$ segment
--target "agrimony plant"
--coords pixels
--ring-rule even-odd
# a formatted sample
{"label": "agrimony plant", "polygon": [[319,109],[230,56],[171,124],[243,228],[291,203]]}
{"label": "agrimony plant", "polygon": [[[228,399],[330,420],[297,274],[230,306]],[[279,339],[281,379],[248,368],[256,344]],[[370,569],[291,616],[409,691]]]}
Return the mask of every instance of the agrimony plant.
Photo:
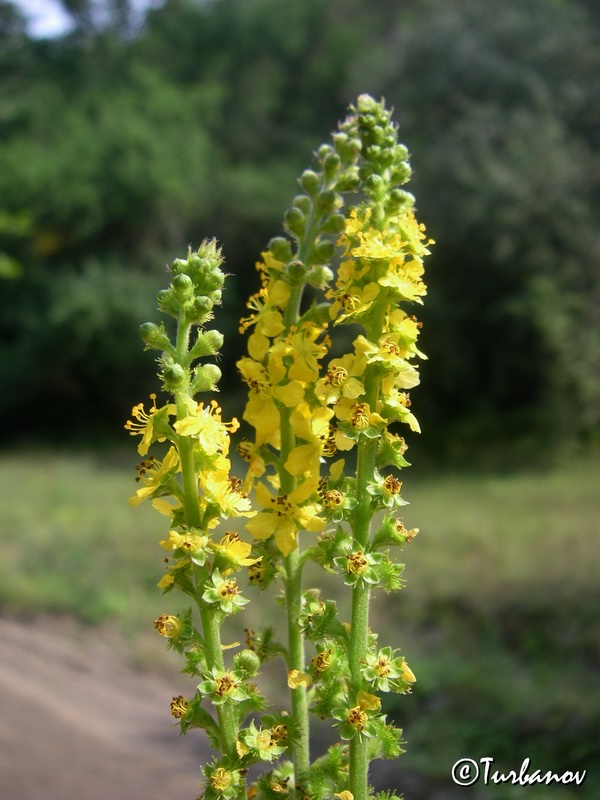
{"label": "agrimony plant", "polygon": [[[368,624],[371,593],[401,589],[403,567],[392,554],[412,540],[418,530],[407,530],[397,514],[402,505],[400,472],[408,465],[402,426],[419,431],[408,393],[420,381],[414,359],[425,357],[416,346],[421,324],[411,311],[424,298],[423,264],[430,242],[413,214],[413,197],[400,188],[409,178],[408,154],[384,105],[362,95],[330,142],[318,149],[315,166],[300,176],[301,192],[284,215],[284,235],[272,239],[257,265],[261,284],[240,324],[243,332],[249,332],[247,354],[236,365],[249,393],[243,416],[253,434],[236,445],[248,468],[244,477],[231,476],[230,437],[239,428],[237,421],[223,422],[217,401],[197,402],[197,393],[216,391],[219,369],[198,359],[215,357],[223,339],[217,331],[205,330],[223,287],[222,255],[213,241],[172,264],[173,283],[158,296],[159,308],[177,321],[173,340],[163,325],[144,324],[141,333],[147,347],[159,350],[162,387],[172,398],[164,406],[134,407],[127,429],[142,437],[138,450],[143,457],[154,442],[168,442],[162,461],[150,456],[138,466],[140,486],[131,503],[147,499],[171,521],[168,535],[160,544],[168,552],[166,573],[158,584],[166,593],[176,589],[192,597],[193,607],[184,615],[163,615],[155,622],[158,632],[185,658],[184,670],[198,680],[192,698],[174,697],[171,710],[184,732],[191,727],[203,727],[218,755],[203,768],[205,798],[294,798],[364,800],[372,794],[368,781],[369,763],[376,758],[396,758],[401,752],[401,734],[381,712],[381,694],[409,692],[416,678],[398,649],[381,641]],[[250,590],[280,583],[288,622],[283,632],[267,624],[258,633],[247,632],[246,647],[222,645],[221,628],[226,619],[243,611],[248,601],[237,580],[243,572]],[[351,594],[351,619],[340,619],[335,600],[303,585],[303,568],[309,560],[338,577],[342,590]],[[289,709],[271,709],[254,681],[264,662],[282,657],[290,696]],[[325,754],[310,757],[310,712],[331,720],[340,738]],[[246,518],[247,538],[228,528],[232,517]],[[269,765],[248,781],[248,768],[264,762]]]}

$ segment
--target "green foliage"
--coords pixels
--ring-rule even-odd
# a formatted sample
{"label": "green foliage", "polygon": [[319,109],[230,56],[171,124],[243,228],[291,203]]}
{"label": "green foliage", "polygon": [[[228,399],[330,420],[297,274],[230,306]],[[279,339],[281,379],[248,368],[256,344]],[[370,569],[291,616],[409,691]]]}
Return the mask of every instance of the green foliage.
{"label": "green foliage", "polygon": [[[597,431],[600,424],[600,352],[595,331],[600,307],[598,198],[600,101],[597,4],[589,0],[506,0],[501,9],[491,0],[412,0],[401,4],[383,0],[310,0],[284,3],[279,0],[168,0],[137,27],[131,3],[69,3],[75,32],[55,41],[31,41],[18,11],[7,1],[0,5],[0,219],[28,216],[30,229],[18,237],[0,226],[1,274],[21,273],[19,288],[3,280],[0,380],[23,387],[18,403],[13,392],[3,393],[2,410],[22,422],[42,383],[32,373],[40,368],[57,277],[68,274],[76,284],[90,262],[112,282],[117,269],[134,276],[171,250],[198,244],[208,230],[227,245],[228,270],[236,276],[224,298],[226,313],[238,318],[252,280],[252,263],[272,232],[301,165],[353,96],[366,90],[394,105],[418,169],[413,182],[428,229],[438,241],[430,266],[432,292],[424,314],[423,347],[438,368],[425,373],[420,396],[425,440],[459,458],[472,457],[473,441],[503,448],[508,436],[521,438],[526,455]],[[85,340],[65,363],[57,351],[43,357],[56,362],[57,379],[48,378],[56,402],[70,402],[75,382],[82,402],[91,403],[98,383],[77,378],[93,369],[108,383],[107,358],[90,367],[97,354]],[[101,403],[97,416],[100,427],[114,424],[110,404]],[[240,345],[231,339],[223,356],[228,364],[237,358]],[[130,373],[143,369],[136,354],[128,352]],[[108,303],[106,293],[97,294],[96,305]],[[106,305],[91,316],[112,314]]]}
{"label": "green foliage", "polygon": [[[449,792],[449,772],[456,758],[494,756],[503,770],[518,768],[527,755],[535,767],[554,770],[590,767],[587,780],[576,792],[584,800],[593,800],[598,783],[596,747],[600,725],[597,685],[598,644],[597,627],[599,552],[597,545],[597,461],[574,463],[548,474],[520,473],[499,476],[439,475],[412,480],[410,515],[422,525],[417,552],[408,544],[403,552],[411,587],[400,603],[388,604],[383,592],[376,598],[374,614],[388,626],[391,638],[401,625],[418,680],[411,695],[402,695],[401,712],[386,706],[388,721],[397,716],[408,744],[401,771],[380,760],[373,769],[373,783],[393,785],[415,796],[414,780],[428,798]],[[155,585],[162,573],[156,566],[165,526],[149,506],[130,511],[125,500],[129,467],[111,459],[32,453],[25,455],[5,454],[0,470],[0,606],[13,613],[60,612],[88,621],[116,620],[126,631],[138,631],[165,607]],[[342,754],[333,752],[321,765],[327,774],[343,767]],[[506,800],[506,787],[488,787],[486,799]],[[175,595],[169,595],[169,609],[183,613],[187,604],[175,609]],[[530,786],[527,793],[538,800],[542,791]],[[452,800],[465,794],[458,786]]]}

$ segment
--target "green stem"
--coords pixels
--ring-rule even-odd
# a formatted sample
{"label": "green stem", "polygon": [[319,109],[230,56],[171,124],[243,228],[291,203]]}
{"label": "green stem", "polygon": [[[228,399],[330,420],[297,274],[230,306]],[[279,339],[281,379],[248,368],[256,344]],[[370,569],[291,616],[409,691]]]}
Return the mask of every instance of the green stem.
{"label": "green stem", "polygon": [[[215,668],[221,671],[225,669],[220,636],[220,621],[216,612],[205,605],[199,597],[198,601],[204,636],[205,652],[209,669]],[[230,705],[226,703],[216,707],[223,753],[235,761],[237,759],[236,744],[237,725]]]}
{"label": "green stem", "polygon": [[[370,439],[358,445],[357,482],[357,491],[358,504],[355,510],[353,532],[356,544],[363,550],[368,547],[371,536],[371,522],[373,514],[370,496],[367,490],[368,483],[373,477],[376,464],[377,448],[377,439]],[[359,581],[352,590],[352,611],[349,650],[352,702],[354,702],[362,684],[360,664],[367,649],[370,593],[370,586]],[[349,784],[354,800],[367,800],[368,792],[368,768],[369,764],[367,740],[356,735],[350,742]],[[373,410],[377,395],[377,381],[372,377],[367,386],[366,398]]]}
{"label": "green stem", "polygon": [[[305,651],[304,636],[298,622],[302,606],[302,563],[299,545],[285,558],[286,575],[284,583],[286,602],[288,641],[288,670],[304,671],[305,663]],[[309,767],[310,758],[308,704],[305,686],[300,686],[290,690],[292,712],[296,729],[296,737],[292,745],[292,757],[294,765],[295,781],[297,785],[301,776]],[[290,410],[283,407],[280,411],[281,440],[280,459],[281,459],[280,474],[281,493],[289,494],[295,489],[296,480],[285,468],[285,463],[296,443],[295,435],[290,422]],[[297,322],[304,285],[293,286],[284,317],[284,323],[288,329]],[[295,787],[291,796],[295,795]]]}
{"label": "green stem", "polygon": [[[186,436],[179,436],[178,443],[182,475],[184,516],[187,524],[191,527],[201,527],[202,518],[198,488],[198,478],[194,462],[194,442]],[[220,629],[221,622],[220,615],[204,603],[201,596],[202,590],[199,585],[196,599],[201,621],[208,669],[215,668],[222,671],[225,669],[221,644]],[[237,726],[232,707],[227,703],[216,708],[223,754],[235,761],[237,757],[235,742],[236,738]],[[191,326],[180,321],[177,332],[176,353],[178,361],[184,366],[187,353]],[[187,388],[175,393],[175,400],[178,420],[187,417],[186,401],[190,396]],[[245,798],[245,788],[240,788],[239,798]]]}

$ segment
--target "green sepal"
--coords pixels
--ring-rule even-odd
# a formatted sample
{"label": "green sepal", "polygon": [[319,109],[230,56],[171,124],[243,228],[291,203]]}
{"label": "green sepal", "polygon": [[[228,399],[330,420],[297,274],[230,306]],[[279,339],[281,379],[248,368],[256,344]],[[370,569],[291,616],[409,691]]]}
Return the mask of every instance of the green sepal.
{"label": "green sepal", "polygon": [[185,734],[190,728],[200,728],[205,731],[212,747],[219,750],[221,749],[221,744],[218,726],[212,716],[202,705],[202,697],[196,694],[190,702],[186,713],[180,722],[181,734]]}
{"label": "green sepal", "polygon": [[370,721],[372,731],[372,735],[369,740],[368,746],[369,760],[380,758],[385,759],[395,759],[405,752],[402,748],[401,745],[406,743],[402,740],[402,730],[393,726],[392,724],[385,724],[386,717],[382,715]]}
{"label": "green sepal", "polygon": [[386,553],[377,568],[378,583],[376,587],[382,589],[387,592],[393,592],[404,588],[405,582],[401,577],[404,571],[405,565],[391,561]]}
{"label": "green sepal", "polygon": [[198,358],[210,355],[214,355],[218,353],[223,345],[224,337],[218,330],[211,330],[209,331],[199,331],[197,337],[196,341],[189,351],[187,358],[189,363]]}

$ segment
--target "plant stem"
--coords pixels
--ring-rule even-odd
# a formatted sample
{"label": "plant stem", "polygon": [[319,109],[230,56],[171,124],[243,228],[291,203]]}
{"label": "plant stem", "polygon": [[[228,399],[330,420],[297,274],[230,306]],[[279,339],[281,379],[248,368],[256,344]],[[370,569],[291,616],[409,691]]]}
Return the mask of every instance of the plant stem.
{"label": "plant stem", "polygon": [[[194,442],[185,436],[179,436],[178,443],[182,475],[184,516],[188,526],[201,528],[202,519],[198,489],[198,479],[194,462]],[[220,614],[207,606],[202,599],[202,587],[198,586],[196,599],[201,621],[208,669],[215,668],[222,671],[225,669],[221,644],[220,630],[221,622]],[[235,761],[237,757],[235,742],[236,743],[237,724],[231,706],[226,703],[216,708],[223,754]],[[184,365],[189,343],[190,325],[179,322],[177,331],[176,352],[178,361]],[[174,394],[178,420],[187,417],[186,400],[191,397],[187,388]],[[240,787],[239,798],[245,798],[245,787]]]}
{"label": "plant stem", "polygon": [[[288,638],[288,670],[304,671],[305,661],[304,636],[298,622],[302,606],[302,566],[299,545],[285,558],[286,576],[284,580],[286,603]],[[295,781],[297,785],[301,775],[308,768],[310,760],[308,705],[305,686],[300,686],[291,690],[291,703],[296,732],[296,738],[292,746]],[[281,492],[288,495],[295,489],[296,480],[285,468],[285,463],[296,442],[295,435],[290,422],[290,409],[280,408],[281,444],[280,456],[281,460],[280,475]],[[302,284],[293,287],[285,312],[284,323],[288,329],[297,322],[304,285]],[[292,798],[295,793],[295,787],[292,791]]]}
{"label": "plant stem", "polygon": [[[368,483],[373,477],[376,465],[377,439],[368,439],[358,444],[357,483],[356,489],[358,501],[354,516],[353,535],[357,546],[364,550],[369,545],[371,533],[371,522],[373,514],[370,495],[367,490]],[[353,587],[352,598],[352,612],[349,651],[349,658],[351,674],[351,689],[355,700],[362,683],[360,664],[367,649],[370,590],[369,585],[360,581]],[[367,800],[368,792],[368,743],[366,738],[355,735],[350,742],[349,775],[349,786],[355,800]],[[377,396],[378,383],[374,376],[367,376],[366,398],[373,410]]]}

